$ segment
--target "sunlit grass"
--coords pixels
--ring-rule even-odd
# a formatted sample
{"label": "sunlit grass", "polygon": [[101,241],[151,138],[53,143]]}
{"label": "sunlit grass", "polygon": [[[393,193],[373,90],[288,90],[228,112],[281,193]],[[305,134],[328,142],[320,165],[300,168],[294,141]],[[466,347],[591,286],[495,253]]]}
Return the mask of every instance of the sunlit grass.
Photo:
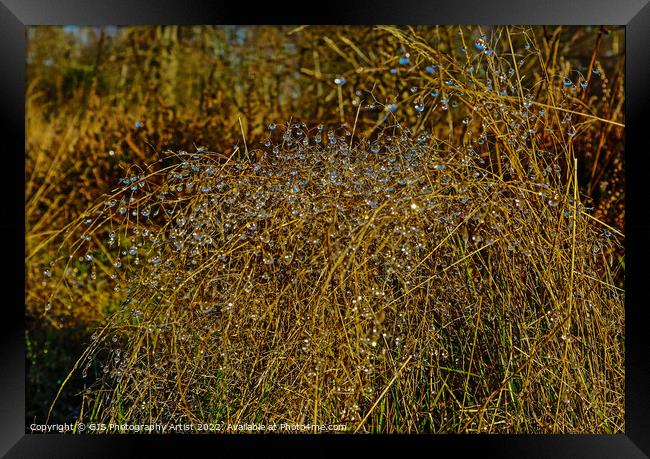
{"label": "sunlit grass", "polygon": [[605,33],[596,29],[584,72],[574,70],[559,50],[580,35],[526,28],[435,27],[423,30],[381,27],[355,34],[354,28],[302,28],[289,31],[287,41],[300,38],[310,52],[300,61],[302,88],[289,117],[259,104],[269,87],[259,83],[245,110],[239,94],[230,95],[223,114],[203,119],[191,110],[172,113],[163,108],[133,115],[122,104],[105,105],[101,93],[90,90],[84,110],[62,110],[46,116],[38,91],[28,98],[27,217],[28,313],[59,328],[77,320],[98,325],[71,375],[88,385],[78,419],[106,422],[243,422],[344,423],[355,432],[623,432],[624,307],[621,198],[622,79],[616,63],[612,82],[597,57]]}

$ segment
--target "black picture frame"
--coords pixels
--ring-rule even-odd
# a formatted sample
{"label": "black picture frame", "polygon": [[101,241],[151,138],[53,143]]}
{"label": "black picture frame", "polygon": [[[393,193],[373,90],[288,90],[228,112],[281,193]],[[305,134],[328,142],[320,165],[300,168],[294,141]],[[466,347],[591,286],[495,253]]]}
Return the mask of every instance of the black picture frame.
{"label": "black picture frame", "polygon": [[25,359],[24,328],[25,278],[23,239],[25,232],[24,196],[19,193],[24,180],[25,161],[18,152],[25,149],[25,104],[26,28],[31,25],[239,24],[510,24],[625,25],[626,29],[626,146],[626,224],[626,392],[625,435],[511,435],[503,436],[487,435],[369,436],[365,435],[309,436],[266,436],[242,437],[235,435],[207,436],[172,436],[180,452],[187,454],[189,447],[210,446],[211,454],[242,454],[247,447],[268,447],[281,441],[284,446],[308,454],[317,441],[319,451],[326,452],[331,448],[365,451],[372,447],[395,448],[403,455],[420,454],[471,453],[499,457],[607,457],[618,458],[647,457],[650,453],[650,395],[649,359],[644,354],[644,314],[648,303],[644,294],[643,263],[649,256],[650,223],[645,185],[647,168],[650,84],[650,0],[517,0],[444,2],[404,0],[281,5],[276,2],[217,2],[206,0],[103,0],[0,0],[0,105],[5,189],[0,207],[0,239],[5,241],[2,258],[7,269],[1,278],[3,283],[0,360],[0,453],[9,457],[99,457],[129,454],[153,456],[155,449],[164,448],[170,453],[168,438],[152,436],[25,435]]}

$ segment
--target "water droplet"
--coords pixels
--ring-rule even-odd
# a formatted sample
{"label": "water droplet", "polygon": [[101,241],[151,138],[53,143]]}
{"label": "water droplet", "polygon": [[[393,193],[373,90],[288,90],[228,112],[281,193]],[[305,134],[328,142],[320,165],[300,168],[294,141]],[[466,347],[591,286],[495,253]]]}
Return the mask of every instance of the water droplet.
{"label": "water droplet", "polygon": [[571,80],[567,77],[566,76],[563,80],[563,85],[567,87],[571,86],[573,84]]}
{"label": "water droplet", "polygon": [[346,79],[343,77],[339,76],[334,79],[334,83],[337,85],[341,86],[345,84],[346,83]]}
{"label": "water droplet", "polygon": [[293,259],[293,253],[291,252],[287,252],[283,254],[282,259],[283,263],[287,265],[291,264],[291,263]]}

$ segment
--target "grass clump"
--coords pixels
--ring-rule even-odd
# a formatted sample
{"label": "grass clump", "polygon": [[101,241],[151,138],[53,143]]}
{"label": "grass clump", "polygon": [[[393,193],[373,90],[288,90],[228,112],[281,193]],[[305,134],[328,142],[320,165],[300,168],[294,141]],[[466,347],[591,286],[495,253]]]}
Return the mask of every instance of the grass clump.
{"label": "grass clump", "polygon": [[90,264],[104,251],[110,277],[123,300],[119,309],[94,336],[82,365],[98,360],[105,376],[91,386],[83,411],[104,422],[241,422],[346,423],[350,430],[381,432],[610,432],[622,430],[623,378],[614,368],[623,368],[623,294],[614,283],[616,237],[588,214],[573,185],[501,178],[486,170],[477,152],[394,127],[381,145],[353,139],[350,130],[308,130],[306,124],[289,123],[257,151],[227,155],[203,151],[174,153],[148,171],[122,179],[123,185],[89,212],[88,236],[105,227],[109,238],[95,243],[83,237],[75,250]]}

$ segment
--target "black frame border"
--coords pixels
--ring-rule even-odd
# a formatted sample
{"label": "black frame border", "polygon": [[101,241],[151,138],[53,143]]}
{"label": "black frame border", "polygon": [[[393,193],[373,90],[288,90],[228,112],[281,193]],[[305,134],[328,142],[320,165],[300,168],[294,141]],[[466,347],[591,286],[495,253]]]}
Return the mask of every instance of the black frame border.
{"label": "black frame border", "polygon": [[0,335],[0,454],[10,457],[111,457],[117,454],[153,455],[155,449],[168,448],[169,441],[149,441],[157,436],[104,436],[36,435],[24,434],[25,390],[24,298],[25,272],[15,268],[24,264],[24,236],[25,230],[24,195],[20,198],[17,190],[24,184],[25,164],[17,152],[25,149],[26,28],[31,25],[239,24],[507,24],[626,25],[626,120],[625,137],[626,263],[626,406],[624,435],[435,435],[318,436],[257,436],[240,441],[241,436],[172,436],[179,452],[187,454],[187,446],[207,447],[210,440],[213,454],[241,453],[250,446],[265,448],[282,442],[286,450],[299,451],[319,444],[319,452],[333,452],[333,448],[367,452],[370,446],[407,453],[474,453],[502,457],[591,457],[648,457],[650,453],[650,395],[650,359],[644,356],[644,312],[648,302],[643,300],[643,261],[649,259],[650,216],[644,203],[648,192],[643,189],[648,161],[647,131],[650,124],[650,0],[466,0],[462,2],[403,0],[394,3],[388,0],[324,3],[309,11],[304,5],[282,5],[275,2],[257,3],[216,2],[208,0],[103,0],[0,0],[0,107],[3,159],[11,185],[5,184],[4,202],[0,205],[0,240],[12,241],[4,246],[5,275],[0,277],[7,288],[0,303],[5,306]]}

